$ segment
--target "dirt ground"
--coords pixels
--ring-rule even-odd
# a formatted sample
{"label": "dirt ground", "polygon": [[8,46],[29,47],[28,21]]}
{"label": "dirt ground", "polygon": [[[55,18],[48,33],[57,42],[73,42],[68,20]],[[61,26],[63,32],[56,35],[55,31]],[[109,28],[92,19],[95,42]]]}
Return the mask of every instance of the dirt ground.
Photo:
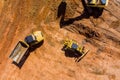
{"label": "dirt ground", "polygon": [[[88,15],[83,4],[82,0],[66,0],[66,2],[60,2],[63,0],[0,0],[0,56],[0,80],[120,80],[120,24],[120,0],[110,0],[108,5],[103,11],[102,15],[98,15],[98,13]],[[25,36],[36,30],[42,31],[45,37],[43,45],[37,48],[33,51],[29,53],[26,58],[21,65],[16,65],[18,64],[13,63],[9,56],[19,40],[24,40]],[[65,54],[65,52],[61,50],[63,47],[63,41],[66,39],[71,39],[75,40],[80,44],[86,46],[84,47],[90,50],[90,51],[83,59],[78,62],[75,62],[75,58]]]}

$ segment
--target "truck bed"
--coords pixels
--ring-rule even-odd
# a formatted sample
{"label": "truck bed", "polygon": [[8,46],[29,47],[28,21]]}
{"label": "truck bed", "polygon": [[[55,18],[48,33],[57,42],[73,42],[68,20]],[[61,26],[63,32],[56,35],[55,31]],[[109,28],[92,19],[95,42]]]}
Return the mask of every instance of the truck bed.
{"label": "truck bed", "polygon": [[24,55],[27,51],[29,47],[30,46],[25,43],[26,42],[19,41],[14,49],[10,55],[9,58],[13,59],[14,62],[19,63]]}

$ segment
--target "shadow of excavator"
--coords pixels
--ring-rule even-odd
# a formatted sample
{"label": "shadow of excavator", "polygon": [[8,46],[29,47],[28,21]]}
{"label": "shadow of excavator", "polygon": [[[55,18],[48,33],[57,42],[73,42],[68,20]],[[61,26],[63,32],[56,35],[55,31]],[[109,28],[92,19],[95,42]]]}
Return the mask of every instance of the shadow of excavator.
{"label": "shadow of excavator", "polygon": [[61,18],[60,21],[60,26],[63,26],[61,25],[65,22],[64,21],[66,10],[67,3],[64,1],[62,1],[58,7],[57,16],[57,18]]}
{"label": "shadow of excavator", "polygon": [[37,48],[41,47],[44,42],[43,40],[41,43],[40,41],[40,43],[33,46],[28,49],[24,55],[19,63],[14,62],[16,61],[11,62],[15,65],[20,69],[21,69],[23,65],[29,56],[31,52],[35,51]]}
{"label": "shadow of excavator", "polygon": [[81,20],[86,18],[87,19],[91,16],[93,16],[93,18],[99,18],[100,15],[101,17],[103,10],[103,8],[93,7],[88,7],[84,0],[80,0],[82,1],[82,6],[83,4],[84,9],[81,15],[74,18],[69,18],[68,20],[64,20],[65,18],[66,7],[67,3],[65,1],[60,3],[59,8],[58,6],[58,10],[57,17],[59,18],[61,15],[60,26],[61,28],[67,25],[69,25],[73,23],[75,21]]}

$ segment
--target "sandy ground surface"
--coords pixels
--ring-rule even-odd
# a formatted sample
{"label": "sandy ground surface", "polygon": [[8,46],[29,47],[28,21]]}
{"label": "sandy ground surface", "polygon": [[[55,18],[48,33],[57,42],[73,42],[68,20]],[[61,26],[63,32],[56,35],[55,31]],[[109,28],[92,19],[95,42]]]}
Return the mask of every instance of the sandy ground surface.
{"label": "sandy ground surface", "polygon": [[[99,18],[94,18],[93,16],[89,16],[89,18],[85,13],[85,15],[81,17],[82,14],[84,14],[84,8],[82,4],[81,0],[66,0],[66,9],[63,22],[67,22],[61,26],[60,25],[62,19],[61,18],[57,18],[57,14],[59,10],[61,4],[61,0],[0,0],[0,56],[0,80],[120,80],[120,24],[120,1],[118,0],[111,0],[109,1],[109,5],[105,8],[102,14]],[[43,45],[31,52],[24,62],[24,64],[20,67],[14,64],[10,58],[9,60],[9,56],[12,51],[19,40],[23,40],[25,36],[36,30],[40,30],[43,32],[45,39]],[[63,40],[68,39],[75,39],[78,43],[83,45],[88,49],[90,49],[90,52],[79,62],[75,62],[75,57],[71,57],[67,55],[65,55],[65,52],[61,50],[63,46]],[[65,6],[64,7],[63,5],[62,10],[64,10]]]}

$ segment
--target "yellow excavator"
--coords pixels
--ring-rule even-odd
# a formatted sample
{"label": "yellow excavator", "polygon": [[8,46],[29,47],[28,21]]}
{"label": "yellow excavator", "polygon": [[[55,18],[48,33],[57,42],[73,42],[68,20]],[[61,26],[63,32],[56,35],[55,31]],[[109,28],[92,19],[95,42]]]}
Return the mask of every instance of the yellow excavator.
{"label": "yellow excavator", "polygon": [[44,39],[43,35],[41,31],[36,31],[31,34],[27,36],[26,36],[24,41],[19,41],[16,46],[13,50],[9,57],[10,58],[15,62],[18,64],[19,64],[19,63],[22,59],[25,54],[28,50],[29,49],[31,48],[29,47],[33,47],[38,44],[42,42]]}
{"label": "yellow excavator", "polygon": [[93,16],[95,18],[97,18],[102,15],[102,13],[104,9],[108,4],[108,1],[110,0],[82,0],[83,5],[87,14]]}
{"label": "yellow excavator", "polygon": [[103,8],[108,5],[108,1],[110,0],[85,0],[85,4],[86,2],[87,6],[94,7],[99,7]]}
{"label": "yellow excavator", "polygon": [[[90,50],[86,50],[84,46],[80,46],[76,41],[67,39],[64,41],[64,45],[63,49],[64,51],[69,50],[76,52],[77,52],[78,55],[80,55],[78,59],[78,61],[82,59],[89,51]],[[74,53],[73,52],[73,54],[74,54]]]}

